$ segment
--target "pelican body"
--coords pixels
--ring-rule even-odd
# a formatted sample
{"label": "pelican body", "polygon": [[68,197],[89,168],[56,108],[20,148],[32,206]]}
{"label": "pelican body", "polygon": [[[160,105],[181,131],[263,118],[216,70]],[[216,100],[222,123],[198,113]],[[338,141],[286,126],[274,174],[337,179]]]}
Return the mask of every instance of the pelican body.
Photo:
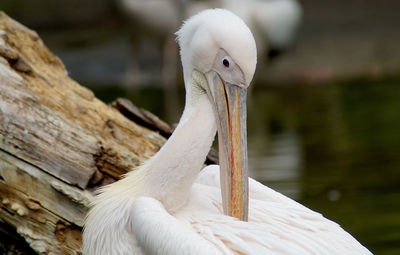
{"label": "pelican body", "polygon": [[[257,60],[256,45],[251,32],[241,19],[228,11],[220,9],[205,10],[187,20],[177,33],[183,68],[186,96],[185,108],[179,123],[171,137],[154,156],[137,169],[126,174],[123,179],[104,187],[96,197],[86,220],[83,236],[83,251],[85,255],[181,254],[372,254],[337,224],[319,214],[247,177],[246,110],[246,91],[254,75]],[[214,165],[201,169],[218,130],[220,166]]]}

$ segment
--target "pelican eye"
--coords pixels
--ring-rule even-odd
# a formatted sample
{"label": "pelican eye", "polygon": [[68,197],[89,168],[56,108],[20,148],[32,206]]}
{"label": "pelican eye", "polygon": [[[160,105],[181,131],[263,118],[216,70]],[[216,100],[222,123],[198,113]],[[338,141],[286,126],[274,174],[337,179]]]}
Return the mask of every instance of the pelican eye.
{"label": "pelican eye", "polygon": [[223,59],[223,65],[228,68],[230,64],[228,60],[227,59]]}

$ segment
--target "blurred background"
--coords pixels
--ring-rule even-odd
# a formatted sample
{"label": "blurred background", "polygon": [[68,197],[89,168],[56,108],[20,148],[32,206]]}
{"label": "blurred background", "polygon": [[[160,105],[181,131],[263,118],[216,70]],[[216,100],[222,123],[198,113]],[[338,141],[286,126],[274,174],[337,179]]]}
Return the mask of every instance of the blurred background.
{"label": "blurred background", "polygon": [[119,97],[127,97],[137,105],[151,111],[170,123],[178,122],[184,103],[184,90],[178,53],[173,34],[184,19],[203,8],[225,7],[240,15],[250,27],[256,38],[258,49],[258,67],[248,100],[248,133],[249,163],[252,177],[336,221],[375,254],[400,254],[400,0],[350,0],[346,1],[324,0],[222,0],[216,1],[168,0],[0,0],[0,9],[16,20],[37,31],[45,43],[66,65],[69,75],[95,92],[96,96],[108,103]]}

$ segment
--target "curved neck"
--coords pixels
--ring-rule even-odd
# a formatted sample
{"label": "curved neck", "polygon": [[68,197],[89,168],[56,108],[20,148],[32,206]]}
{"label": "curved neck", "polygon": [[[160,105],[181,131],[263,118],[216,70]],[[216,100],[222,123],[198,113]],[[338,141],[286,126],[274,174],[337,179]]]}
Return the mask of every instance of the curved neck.
{"label": "curved neck", "polygon": [[185,109],[179,123],[171,137],[146,165],[145,184],[144,189],[146,194],[160,200],[168,211],[174,211],[181,207],[186,201],[190,188],[201,169],[214,139],[216,132],[216,125],[214,117],[213,108],[206,94],[201,95],[197,95],[195,102],[191,101],[190,97],[185,98],[187,99]]}

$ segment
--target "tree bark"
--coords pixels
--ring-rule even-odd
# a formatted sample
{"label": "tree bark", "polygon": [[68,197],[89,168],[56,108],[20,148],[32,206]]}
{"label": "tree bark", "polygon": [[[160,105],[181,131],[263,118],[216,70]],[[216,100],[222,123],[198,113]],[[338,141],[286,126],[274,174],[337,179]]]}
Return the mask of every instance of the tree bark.
{"label": "tree bark", "polygon": [[0,11],[0,220],[14,227],[17,233],[23,237],[33,250],[41,254],[81,254],[81,232],[87,210],[96,188],[116,180],[123,174],[133,169],[155,153],[166,140],[160,133],[169,131],[163,123],[159,132],[153,130],[139,121],[135,123],[124,116],[114,107],[109,106],[98,100],[90,90],[81,86],[69,77],[63,63],[49,51],[36,33],[13,20]]}

